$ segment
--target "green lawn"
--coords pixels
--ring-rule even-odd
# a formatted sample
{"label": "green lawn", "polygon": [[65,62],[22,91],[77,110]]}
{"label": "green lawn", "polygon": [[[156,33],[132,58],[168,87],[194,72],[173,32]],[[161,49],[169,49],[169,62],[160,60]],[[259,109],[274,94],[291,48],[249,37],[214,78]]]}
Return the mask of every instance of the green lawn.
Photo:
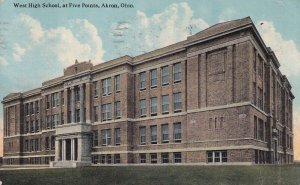
{"label": "green lawn", "polygon": [[140,185],[157,185],[161,184],[184,185],[200,184],[207,185],[300,185],[300,165],[285,165],[281,166],[130,166],[108,167],[88,167],[72,169],[50,169],[28,170],[8,170],[0,171],[0,179],[3,183],[3,185],[52,185],[58,184],[59,185],[101,185],[131,185],[135,184]]}

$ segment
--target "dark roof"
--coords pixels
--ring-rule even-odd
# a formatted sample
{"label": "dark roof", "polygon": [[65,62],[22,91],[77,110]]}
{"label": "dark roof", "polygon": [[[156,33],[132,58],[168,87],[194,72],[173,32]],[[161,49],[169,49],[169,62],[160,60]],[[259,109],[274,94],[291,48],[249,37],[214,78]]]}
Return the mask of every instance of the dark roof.
{"label": "dark roof", "polygon": [[217,35],[221,33],[229,31],[237,28],[240,27],[251,24],[253,23],[250,17],[245,17],[245,18],[229,21],[216,24],[195,34],[196,35],[189,36],[187,40],[190,42],[191,41],[193,41],[210,37],[211,36]]}

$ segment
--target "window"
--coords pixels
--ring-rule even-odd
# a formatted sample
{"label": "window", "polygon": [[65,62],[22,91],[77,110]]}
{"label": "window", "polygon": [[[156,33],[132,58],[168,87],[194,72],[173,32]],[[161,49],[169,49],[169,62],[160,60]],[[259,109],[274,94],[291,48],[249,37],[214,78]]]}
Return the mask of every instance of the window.
{"label": "window", "polygon": [[98,146],[98,130],[94,130],[96,131],[93,131],[93,146]]}
{"label": "window", "polygon": [[162,127],[161,131],[162,129],[162,142],[164,143],[168,143],[169,141],[168,126],[168,124],[163,124]]}
{"label": "window", "polygon": [[55,114],[54,117],[54,127],[60,124],[60,121],[59,114]]}
{"label": "window", "polygon": [[157,97],[152,97],[151,100],[151,115],[157,115]]}
{"label": "window", "polygon": [[118,102],[115,102],[115,118],[117,119],[121,117],[121,109],[120,105],[121,107],[120,101],[116,101]]}
{"label": "window", "polygon": [[150,71],[151,84],[151,88],[158,86],[157,85],[157,69],[154,69]]}
{"label": "window", "polygon": [[157,154],[156,153],[152,153],[150,154],[151,160],[152,165],[153,164],[157,163]]}
{"label": "window", "polygon": [[29,121],[26,121],[26,124],[25,133],[28,133],[30,129],[29,126],[30,128],[29,123]]}
{"label": "window", "polygon": [[107,157],[107,164],[111,164],[111,158],[112,160],[111,155],[112,154],[108,154]]}
{"label": "window", "polygon": [[25,106],[26,115],[29,115],[29,104],[27,102]]}
{"label": "window", "polygon": [[93,92],[94,96],[94,97],[98,97],[98,81],[94,81],[96,82],[93,82],[94,92],[93,90],[94,94]]}
{"label": "window", "polygon": [[162,113],[165,114],[169,112],[169,104],[168,95],[163,95],[162,98]]}
{"label": "window", "polygon": [[256,57],[256,50],[255,48],[253,52],[254,54],[253,60],[254,58],[253,63],[253,70],[256,74],[256,68],[257,64]]}
{"label": "window", "polygon": [[140,144],[142,144],[142,145],[146,144],[146,127],[144,126],[142,127],[140,127]]}
{"label": "window", "polygon": [[120,154],[114,154],[114,163],[117,164],[121,163]]}
{"label": "window", "polygon": [[256,88],[257,90],[256,84],[254,81],[253,86],[253,101],[254,105],[257,105],[257,95],[256,90],[257,92]]}
{"label": "window", "polygon": [[49,137],[46,137],[45,140],[45,146],[46,150],[49,150],[50,148]]}
{"label": "window", "polygon": [[64,122],[64,112],[62,112],[61,115],[61,123],[63,126]]}
{"label": "window", "polygon": [[104,164],[106,160],[106,156],[105,155],[101,155],[101,163]]}
{"label": "window", "polygon": [[112,144],[111,143],[111,130],[110,129],[106,129],[101,131],[102,139],[102,145],[105,146]]}
{"label": "window", "polygon": [[55,128],[55,115],[51,115],[51,121],[50,126],[51,130],[53,128]]}
{"label": "window", "polygon": [[61,98],[61,105],[64,105],[64,91],[62,91],[60,96]]}
{"label": "window", "polygon": [[53,94],[54,98],[54,102],[53,107],[58,106],[59,106],[59,102],[60,104],[59,99],[59,93],[58,92]]}
{"label": "window", "polygon": [[156,125],[154,126],[150,126],[151,134],[151,144],[157,144],[157,126]]}
{"label": "window", "polygon": [[258,100],[257,104],[258,102],[258,107],[263,110],[263,92],[262,88],[258,87]]}
{"label": "window", "polygon": [[[34,151],[34,145],[35,141],[36,140],[32,139],[30,141],[30,150],[31,152]],[[10,147],[12,147],[11,145]]]}
{"label": "window", "polygon": [[111,94],[111,78],[105,78],[107,79],[103,79],[102,82],[102,95],[105,96]]}
{"label": "window", "polygon": [[110,120],[111,120],[111,115],[112,109],[111,104],[105,104],[103,105],[102,106],[102,119],[103,121]]}
{"label": "window", "polygon": [[163,163],[169,163],[169,154],[167,153],[163,153],[161,154],[162,162]]}
{"label": "window", "polygon": [[35,103],[35,107],[36,111],[35,109],[36,113],[39,113],[40,108],[39,107],[39,101],[36,101]]}
{"label": "window", "polygon": [[140,163],[146,163],[146,154],[145,153],[141,153],[140,155],[139,153]]}
{"label": "window", "polygon": [[33,112],[34,109],[33,106],[33,102],[31,102],[30,105],[30,114],[34,114],[34,110]]}
{"label": "window", "polygon": [[98,162],[98,155],[94,155],[93,157],[92,155],[92,162],[93,164],[97,164]]}
{"label": "window", "polygon": [[264,123],[262,119],[258,119],[258,139],[263,141],[264,139]]}
{"label": "window", "polygon": [[75,122],[80,122],[80,109],[76,109],[75,112]]}
{"label": "window", "polygon": [[140,116],[143,117],[141,116],[146,116],[146,100],[144,99],[142,100],[140,100]]}
{"label": "window", "polygon": [[180,112],[182,107],[181,106],[181,93],[180,92],[178,93],[174,93],[174,112]]}
{"label": "window", "polygon": [[257,139],[258,138],[257,135],[258,130],[257,129],[257,118],[258,117],[254,116],[254,138]]}
{"label": "window", "polygon": [[[50,95],[46,95],[47,106],[46,107],[48,109],[50,108]],[[27,104],[27,105],[29,105]],[[28,107],[28,106],[27,106]],[[28,109],[27,110],[28,110]]]}
{"label": "window", "polygon": [[180,65],[182,64],[179,63],[177,63],[173,65],[173,77],[174,83],[182,81],[181,80],[181,70]]}
{"label": "window", "polygon": [[115,145],[120,145],[121,141],[121,137],[120,128],[115,128]]}
{"label": "window", "polygon": [[174,163],[181,163],[182,159],[181,153],[179,152],[175,152],[174,154],[173,152],[174,159]]}
{"label": "window", "polygon": [[25,151],[29,151],[29,144],[28,140],[25,140]]}
{"label": "window", "polygon": [[31,130],[30,128],[31,132],[32,134],[34,131],[34,125],[35,125],[34,121],[31,121]]}
{"label": "window", "polygon": [[94,106],[93,108],[94,122],[98,122],[98,106]]}
{"label": "window", "polygon": [[116,75],[115,78],[115,92],[120,92],[121,87],[120,84],[120,75]]}
{"label": "window", "polygon": [[142,72],[139,74],[140,84],[140,88],[141,90],[146,89],[146,72]]}
{"label": "window", "polygon": [[51,150],[54,150],[55,148],[55,136],[51,136]]}
{"label": "window", "polygon": [[74,91],[75,89],[75,101],[80,101],[80,89],[77,85],[77,87],[75,87]]}
{"label": "window", "polygon": [[39,132],[40,128],[39,127],[39,120],[36,120],[35,123],[35,131],[38,132]]}
{"label": "window", "polygon": [[207,151],[207,162],[210,163],[220,163],[227,162],[227,151]]}
{"label": "window", "polygon": [[47,129],[50,129],[51,127],[51,116],[48,115],[46,118],[47,125]]}
{"label": "window", "polygon": [[168,66],[164,66],[163,68],[162,66],[162,76],[161,74],[162,78],[162,85],[167,85],[169,82],[169,75]]}
{"label": "window", "polygon": [[39,151],[39,139],[35,139],[35,144],[34,149],[35,151]]}
{"label": "window", "polygon": [[181,142],[181,137],[182,139],[181,134],[181,123],[174,123],[174,128],[173,126],[174,130],[174,139],[175,143],[177,143]]}

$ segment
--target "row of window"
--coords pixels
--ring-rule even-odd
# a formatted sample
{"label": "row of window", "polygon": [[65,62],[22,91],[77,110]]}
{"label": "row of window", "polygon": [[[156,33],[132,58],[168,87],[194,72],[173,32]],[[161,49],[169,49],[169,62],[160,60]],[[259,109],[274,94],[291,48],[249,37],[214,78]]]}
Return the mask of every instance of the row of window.
{"label": "row of window", "polygon": [[[257,58],[255,55],[253,62],[253,69],[256,74],[256,71],[258,71],[258,76],[262,78],[263,77],[264,67],[264,63],[262,57],[259,55],[257,55]],[[257,53],[256,49],[254,49],[254,53],[256,54]]]}
{"label": "row of window", "polygon": [[266,123],[261,119],[255,116],[254,117],[254,138],[262,141],[266,141]]}
{"label": "row of window", "polygon": [[64,96],[63,91],[61,92],[57,92],[47,95],[46,96],[46,109],[57,107],[61,105],[64,105]]}
{"label": "row of window", "polygon": [[[112,129],[105,129],[101,130],[101,145],[104,146],[112,145],[111,139],[111,135]],[[114,131],[114,142],[113,144],[117,146],[121,144],[121,130],[120,128],[116,128],[112,131]],[[98,130],[94,131],[93,132],[93,146],[98,146],[99,144],[98,138],[99,138],[98,134]]]}
{"label": "row of window", "polygon": [[40,125],[39,120],[32,120],[29,122],[30,121],[26,121],[24,128],[24,134],[31,133],[39,132],[40,130]]}
{"label": "row of window", "polygon": [[[182,109],[182,103],[181,96],[181,92],[178,92],[173,94],[173,102],[174,112],[180,112]],[[151,97],[150,102],[150,112],[151,116],[156,116],[158,112],[157,106],[158,108],[158,102],[157,104],[158,98],[156,97]],[[169,112],[169,95],[162,95],[162,100],[161,104],[162,110],[162,114],[168,114]],[[147,114],[147,104],[146,99],[141,99],[139,103],[140,105],[140,117],[145,117]]]}
{"label": "row of window", "polygon": [[36,101],[28,103],[25,103],[25,113],[26,115],[37,114],[40,112],[40,104],[39,100]]}
{"label": "row of window", "polygon": [[[173,82],[176,83],[181,81],[181,63],[175,63],[177,64],[173,64]],[[169,66],[163,66],[161,69],[161,82],[162,86],[168,85],[169,83]],[[150,87],[153,88],[157,87],[158,81],[157,69],[153,69],[151,70],[150,71]],[[139,73],[139,84],[140,90],[145,90],[146,88],[147,81],[146,78],[146,71]]]}
{"label": "row of window", "polygon": [[120,154],[113,154],[115,155],[108,154],[105,154],[101,155],[96,155],[92,156],[92,163],[95,164],[99,163],[104,164],[117,164],[121,163],[121,159]]}
{"label": "row of window", "polygon": [[[36,138],[34,139],[26,139],[24,142],[24,151],[27,152],[41,151],[41,146],[42,142],[40,138]],[[50,137],[45,137],[45,150],[55,150],[55,137],[53,136],[48,136]]]}
{"label": "row of window", "polygon": [[207,162],[210,163],[222,163],[227,162],[227,151],[207,151]]}
{"label": "row of window", "polygon": [[[173,155],[173,163],[181,163],[182,161],[182,156],[181,152],[174,152]],[[170,153],[161,153],[161,163],[170,163],[169,154]],[[158,157],[157,159],[158,154],[156,153],[150,153],[150,163],[154,164],[158,163]],[[145,153],[140,153],[139,156],[139,162],[142,163],[147,163],[147,154]]]}
{"label": "row of window", "polygon": [[[106,96],[111,94],[112,92],[112,77],[108,77],[110,78],[103,79],[101,80],[102,90],[102,96]],[[121,88],[120,77],[120,75],[116,75],[115,77],[114,75],[114,89],[116,93],[120,92]],[[93,84],[93,94],[95,98],[98,97],[99,92],[98,91],[98,81],[95,81]]]}
{"label": "row of window", "polygon": [[[180,143],[182,138],[181,123],[179,122],[173,124],[173,138],[175,143]],[[169,124],[162,124],[161,127],[161,143],[169,143],[170,140],[169,135]],[[156,144],[158,143],[157,134],[157,125],[152,125],[151,127],[150,125],[151,143],[152,144]],[[141,145],[145,145],[146,143],[146,133],[147,135],[146,128],[148,127],[144,126],[141,126],[139,129],[140,143]]]}

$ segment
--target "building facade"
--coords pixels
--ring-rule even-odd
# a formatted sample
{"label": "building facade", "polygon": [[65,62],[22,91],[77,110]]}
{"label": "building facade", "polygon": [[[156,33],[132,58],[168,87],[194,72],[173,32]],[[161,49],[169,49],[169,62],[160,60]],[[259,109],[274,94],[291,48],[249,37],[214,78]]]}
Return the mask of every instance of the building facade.
{"label": "building facade", "polygon": [[78,166],[96,164],[126,164],[189,163],[212,164],[267,164],[293,163],[293,140],[292,107],[294,98],[289,81],[279,70],[280,65],[274,53],[263,41],[250,18],[246,18],[217,24],[189,37],[183,41],[136,57],[124,56],[95,66],[90,62],[77,62],[64,70],[63,76],[42,83],[42,87],[21,93],[12,93],[3,98],[4,120],[4,154],[3,161],[4,165],[50,164],[50,166]]}

